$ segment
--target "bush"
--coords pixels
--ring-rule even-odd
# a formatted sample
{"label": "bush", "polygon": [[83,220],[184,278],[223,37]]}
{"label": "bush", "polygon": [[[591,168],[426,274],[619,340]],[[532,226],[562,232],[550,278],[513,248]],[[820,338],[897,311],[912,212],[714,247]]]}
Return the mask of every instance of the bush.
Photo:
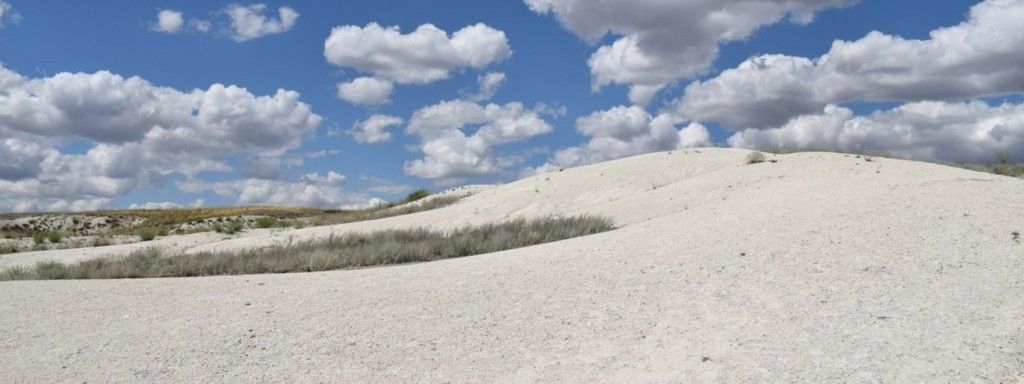
{"label": "bush", "polygon": [[272,217],[261,217],[256,220],[256,227],[259,228],[264,228],[262,229],[277,227],[281,225],[280,221],[276,218]]}
{"label": "bush", "polygon": [[40,232],[36,232],[32,234],[33,243],[37,245],[41,245],[46,242],[46,237],[44,233]]}
{"label": "bush", "polygon": [[430,192],[426,189],[419,189],[407,195],[404,201],[407,202],[411,202],[419,200],[429,196]]}
{"label": "bush", "polygon": [[141,241],[150,241],[155,239],[160,232],[158,228],[152,227],[145,227],[141,228],[137,231],[137,235],[140,237]]}
{"label": "bush", "polygon": [[5,244],[0,244],[0,255],[5,254],[17,253],[18,252],[18,248],[14,244],[4,243]]}
{"label": "bush", "polygon": [[1011,162],[1011,157],[1009,153],[1007,152],[1001,152],[996,154],[997,164],[1006,165],[1010,164]]}
{"label": "bush", "polygon": [[218,224],[214,225],[214,230],[219,233],[229,234],[230,235],[239,232],[244,229],[244,224],[237,220],[232,220],[225,225]]}
{"label": "bush", "polygon": [[47,240],[51,243],[56,244],[60,242],[62,238],[62,233],[58,231],[52,231],[47,234]]}
{"label": "bush", "polygon": [[763,153],[755,151],[748,154],[746,161],[747,164],[754,164],[761,163],[766,161],[766,157]]}
{"label": "bush", "polygon": [[75,279],[173,277],[321,271],[412,262],[421,262],[493,252],[555,241],[607,231],[614,228],[607,219],[593,217],[571,217],[516,221],[472,227],[467,227],[446,232],[436,232],[423,229],[393,230],[332,236],[324,240],[231,252],[166,255],[157,247],[137,251],[123,258],[86,260],[72,265],[53,263],[39,264],[33,268],[11,268],[0,273],[0,280],[29,279]]}

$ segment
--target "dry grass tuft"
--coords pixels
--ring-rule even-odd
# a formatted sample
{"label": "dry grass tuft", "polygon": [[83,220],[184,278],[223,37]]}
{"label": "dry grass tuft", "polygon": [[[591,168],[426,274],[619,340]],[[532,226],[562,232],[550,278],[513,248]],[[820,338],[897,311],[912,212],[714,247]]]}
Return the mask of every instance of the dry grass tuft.
{"label": "dry grass tuft", "polygon": [[746,159],[746,164],[755,164],[762,163],[766,161],[766,156],[760,152],[755,151],[750,153],[749,153]]}
{"label": "dry grass tuft", "polygon": [[303,272],[318,271],[436,260],[488,253],[550,242],[607,231],[614,228],[608,219],[594,217],[571,217],[512,221],[503,223],[463,228],[444,233],[421,229],[380,231],[364,234],[347,234],[323,240],[234,252],[166,255],[157,247],[135,252],[122,258],[89,260],[69,265],[50,262],[40,263],[31,268],[12,268],[0,272],[0,280],[78,279],[145,278]]}

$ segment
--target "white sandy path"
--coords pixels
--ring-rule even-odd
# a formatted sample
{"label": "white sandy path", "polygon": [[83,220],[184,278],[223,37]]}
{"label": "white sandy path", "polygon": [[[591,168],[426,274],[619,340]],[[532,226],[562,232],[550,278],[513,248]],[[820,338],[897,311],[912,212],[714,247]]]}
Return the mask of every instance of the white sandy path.
{"label": "white sandy path", "polygon": [[[1013,242],[1011,231],[1024,229],[1024,181],[929,164],[818,153],[779,156],[779,164],[742,165],[743,150],[704,150],[700,153],[653,154],[556,173],[503,186],[430,214],[446,227],[522,215],[592,212],[611,216],[625,227],[612,232],[528,248],[439,262],[327,273],[146,280],[0,283],[0,382],[729,382],[1014,382],[1024,377],[1024,245]],[[336,230],[364,230],[381,223],[340,226]],[[429,222],[426,211],[409,225]]]}

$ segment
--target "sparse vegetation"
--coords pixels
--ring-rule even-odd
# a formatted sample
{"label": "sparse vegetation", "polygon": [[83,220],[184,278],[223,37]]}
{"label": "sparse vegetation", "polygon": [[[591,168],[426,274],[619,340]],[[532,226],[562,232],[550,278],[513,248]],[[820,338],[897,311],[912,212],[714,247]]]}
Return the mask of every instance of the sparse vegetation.
{"label": "sparse vegetation", "polygon": [[150,241],[155,239],[159,233],[159,229],[155,227],[144,227],[137,230],[137,234],[140,238],[141,241]]}
{"label": "sparse vegetation", "polygon": [[17,253],[18,249],[16,245],[8,243],[2,243],[4,244],[0,244],[0,255],[6,254]]}
{"label": "sparse vegetation", "polygon": [[90,244],[92,247],[98,247],[110,245],[113,243],[110,237],[106,236],[97,236],[92,239],[92,240]]}
{"label": "sparse vegetation", "polygon": [[359,210],[347,211],[316,217],[311,220],[312,224],[317,225],[329,225],[353,222],[379,219],[389,217],[409,214],[439,208],[453,204],[462,198],[455,196],[444,196],[432,198],[415,204],[397,206],[401,204],[387,204],[382,206]]}
{"label": "sparse vegetation", "polygon": [[282,225],[279,219],[272,217],[262,217],[256,220],[256,227],[265,229],[268,228],[272,228],[277,227]]}
{"label": "sparse vegetation", "polygon": [[403,203],[411,202],[419,200],[427,197],[431,194],[428,190],[424,189],[419,189],[409,194],[404,200]]}
{"label": "sparse vegetation", "polygon": [[[233,234],[248,228],[269,228],[282,227],[301,228],[313,225],[328,225],[375,219],[412,213],[441,207],[454,203],[459,197],[428,198],[431,193],[425,189],[419,189],[409,194],[403,199],[380,204],[366,209],[346,210],[332,210],[305,208],[262,206],[217,208],[188,208],[79,212],[67,214],[15,213],[0,214],[0,220],[12,220],[0,225],[0,235],[9,239],[32,238],[34,246],[30,249],[37,250],[83,246],[99,246],[111,244],[114,238],[123,237],[118,243],[129,241],[134,238],[146,241],[171,234],[181,235],[211,231]],[[59,237],[75,238],[77,240],[60,242]],[[14,222],[20,218],[26,218],[19,222]]]}
{"label": "sparse vegetation", "polygon": [[749,153],[746,159],[746,164],[755,164],[762,163],[766,161],[766,156],[761,152],[754,151],[754,152]]}
{"label": "sparse vegetation", "polygon": [[997,154],[997,163],[992,168],[992,173],[1006,176],[1019,177],[1024,177],[1024,163],[1013,164],[1009,153],[1004,152]]}
{"label": "sparse vegetation", "polygon": [[862,158],[868,162],[874,161],[873,157],[897,159],[920,161],[956,167],[982,172],[1014,177],[1024,177],[1024,163],[1013,163],[1013,159],[1009,153],[1003,152],[995,154],[995,164],[984,164],[958,163],[926,159],[913,159],[899,156],[883,151],[849,151],[834,149],[808,148],[775,148],[765,150],[776,154],[786,154],[806,152],[823,152],[840,153],[854,155],[858,158]]}
{"label": "sparse vegetation", "polygon": [[48,262],[29,268],[11,268],[0,273],[0,280],[45,279],[91,279],[169,277],[301,272],[330,270],[391,264],[429,261],[487,253],[550,242],[607,231],[613,228],[609,220],[595,217],[571,217],[515,221],[459,229],[444,233],[421,229],[380,231],[366,234],[349,234],[295,244],[233,252],[166,255],[158,248],[141,250],[122,258],[89,260],[70,265]]}

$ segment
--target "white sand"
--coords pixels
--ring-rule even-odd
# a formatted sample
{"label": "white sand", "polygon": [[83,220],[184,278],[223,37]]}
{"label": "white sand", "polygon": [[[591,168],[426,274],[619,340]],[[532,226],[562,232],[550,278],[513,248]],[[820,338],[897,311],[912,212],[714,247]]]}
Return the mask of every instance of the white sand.
{"label": "white sand", "polygon": [[516,250],[438,262],[326,273],[142,280],[0,282],[0,382],[804,382],[1019,383],[1024,377],[1024,245],[1014,241],[1010,232],[1024,230],[1024,180],[929,164],[876,158],[871,162],[840,154],[814,153],[772,156],[781,162],[744,166],[745,150],[706,149],[652,154],[538,176],[481,192],[452,207],[376,221],[248,236],[244,239],[207,242],[183,249],[234,249],[343,232],[414,226],[446,228],[516,217],[589,213],[611,216],[623,228],[602,234]]}

